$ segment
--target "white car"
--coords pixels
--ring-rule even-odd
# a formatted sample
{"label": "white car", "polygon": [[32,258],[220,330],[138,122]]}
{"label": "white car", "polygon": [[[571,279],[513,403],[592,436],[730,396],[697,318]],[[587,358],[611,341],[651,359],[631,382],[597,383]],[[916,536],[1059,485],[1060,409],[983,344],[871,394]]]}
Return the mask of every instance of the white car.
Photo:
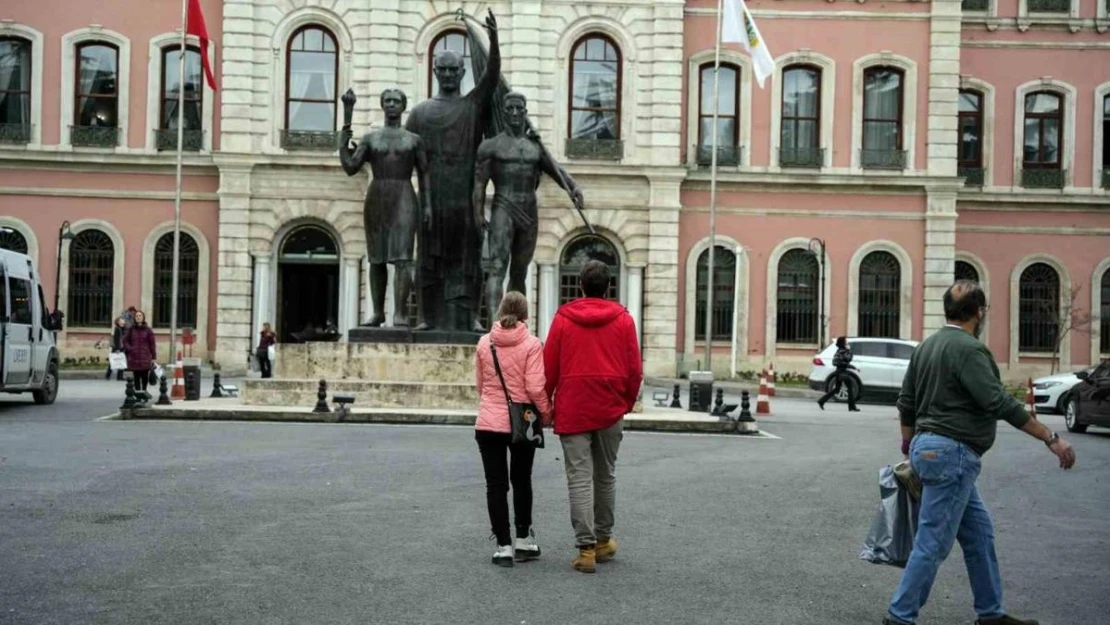
{"label": "white car", "polygon": [[[1077,372],[1067,372],[1033,379],[1035,409],[1040,413],[1053,413],[1063,414],[1065,406],[1067,392],[1080,381]],[[1084,370],[1089,375],[1093,372],[1094,366]]]}
{"label": "white car", "polygon": [[[854,386],[851,392],[858,393],[862,386],[862,397],[870,399],[894,399],[900,390],[912,354],[918,343],[914,341],[885,338],[849,338],[848,343],[853,355],[852,364],[859,370],[849,369],[848,373]],[[836,344],[831,344],[814,357],[809,382],[810,388],[824,392],[832,389],[832,374],[836,371],[831,362],[836,352]],[[843,402],[847,401],[849,390],[845,384],[834,399]]]}

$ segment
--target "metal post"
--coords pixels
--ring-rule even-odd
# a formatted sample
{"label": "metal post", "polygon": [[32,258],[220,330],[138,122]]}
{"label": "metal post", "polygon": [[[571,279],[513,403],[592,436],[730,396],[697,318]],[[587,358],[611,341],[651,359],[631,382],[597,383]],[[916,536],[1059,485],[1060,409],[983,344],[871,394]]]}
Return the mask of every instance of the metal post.
{"label": "metal post", "polygon": [[712,372],[712,330],[714,287],[714,266],[716,215],[717,174],[719,139],[718,121],[719,117],[719,77],[721,44],[723,20],[722,21],[723,0],[718,0],[715,51],[713,92],[714,107],[713,112],[713,136],[711,144],[711,175],[709,231],[708,266],[705,323],[705,346],[706,362],[704,370]]}
{"label": "metal post", "polygon": [[174,209],[174,237],[172,271],[170,340],[169,345],[169,352],[171,356],[176,353],[176,340],[178,317],[179,275],[179,258],[181,219],[183,142],[185,75],[187,44],[187,0],[182,0],[182,27],[180,49],[178,86],[176,178]]}
{"label": "metal post", "polygon": [[57,311],[59,307],[60,289],[60,269],[62,254],[63,241],[72,238],[72,234],[69,232],[70,228],[70,223],[68,220],[63,222],[59,229],[58,245],[57,250],[57,254],[56,277],[54,295],[54,310]]}
{"label": "metal post", "polygon": [[818,340],[818,350],[824,349],[826,343],[825,334],[826,323],[825,282],[826,243],[823,239],[817,238],[812,238],[809,243],[808,248],[810,253],[817,257],[819,265],[819,317]]}

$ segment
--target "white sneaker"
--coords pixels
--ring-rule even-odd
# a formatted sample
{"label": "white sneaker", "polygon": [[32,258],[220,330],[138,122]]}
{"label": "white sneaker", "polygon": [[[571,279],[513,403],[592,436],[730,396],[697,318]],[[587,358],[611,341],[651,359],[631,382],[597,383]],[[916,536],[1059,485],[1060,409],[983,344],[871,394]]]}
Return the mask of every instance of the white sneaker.
{"label": "white sneaker", "polygon": [[535,537],[534,532],[530,532],[528,537],[520,538],[516,538],[515,549],[515,561],[522,562],[538,559],[541,555],[541,551],[535,541]]}
{"label": "white sneaker", "polygon": [[492,558],[492,563],[499,566],[506,567],[513,567],[513,545],[508,545],[498,546]]}

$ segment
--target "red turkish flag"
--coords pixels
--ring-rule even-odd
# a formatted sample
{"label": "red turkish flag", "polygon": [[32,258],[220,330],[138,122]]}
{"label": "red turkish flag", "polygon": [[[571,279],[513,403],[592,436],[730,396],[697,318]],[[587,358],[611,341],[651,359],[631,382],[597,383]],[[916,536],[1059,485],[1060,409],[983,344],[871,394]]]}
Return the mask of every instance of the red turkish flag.
{"label": "red turkish flag", "polygon": [[186,34],[196,36],[200,42],[200,51],[203,67],[208,84],[212,90],[216,90],[216,86],[208,55],[209,38],[199,0],[188,0],[186,27]]}

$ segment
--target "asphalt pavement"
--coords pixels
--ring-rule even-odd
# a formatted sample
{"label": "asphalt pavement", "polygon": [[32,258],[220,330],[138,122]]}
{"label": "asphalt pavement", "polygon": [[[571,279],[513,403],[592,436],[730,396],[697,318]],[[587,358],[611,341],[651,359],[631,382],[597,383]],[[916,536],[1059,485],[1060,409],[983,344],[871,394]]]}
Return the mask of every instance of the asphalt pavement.
{"label": "asphalt pavement", "polygon": [[[505,569],[492,566],[481,467],[471,429],[458,427],[95,420],[119,407],[123,388],[112,381],[69,381],[53,407],[34,406],[29,397],[0,397],[0,624],[305,623],[611,624],[734,623],[760,625],[879,624],[901,570],[860,561],[857,555],[878,503],[877,470],[900,459],[897,420],[890,406],[868,406],[851,415],[839,404],[821,411],[810,401],[776,398],[760,426],[777,438],[627,433],[618,461],[617,559],[589,577],[569,569],[573,548],[559,446],[538,451],[534,474],[536,534],[544,553],[539,561]],[[1093,428],[1085,435],[1068,435],[1079,455],[1076,469],[1063,473],[1043,445],[1002,425],[996,446],[987,454],[979,487],[994,516],[1008,609],[1050,625],[1106,625],[1110,611],[1110,484],[1110,431]],[[958,546],[942,569],[920,625],[971,624],[975,617]],[[1060,417],[1043,417],[1049,425],[1064,433]]]}

